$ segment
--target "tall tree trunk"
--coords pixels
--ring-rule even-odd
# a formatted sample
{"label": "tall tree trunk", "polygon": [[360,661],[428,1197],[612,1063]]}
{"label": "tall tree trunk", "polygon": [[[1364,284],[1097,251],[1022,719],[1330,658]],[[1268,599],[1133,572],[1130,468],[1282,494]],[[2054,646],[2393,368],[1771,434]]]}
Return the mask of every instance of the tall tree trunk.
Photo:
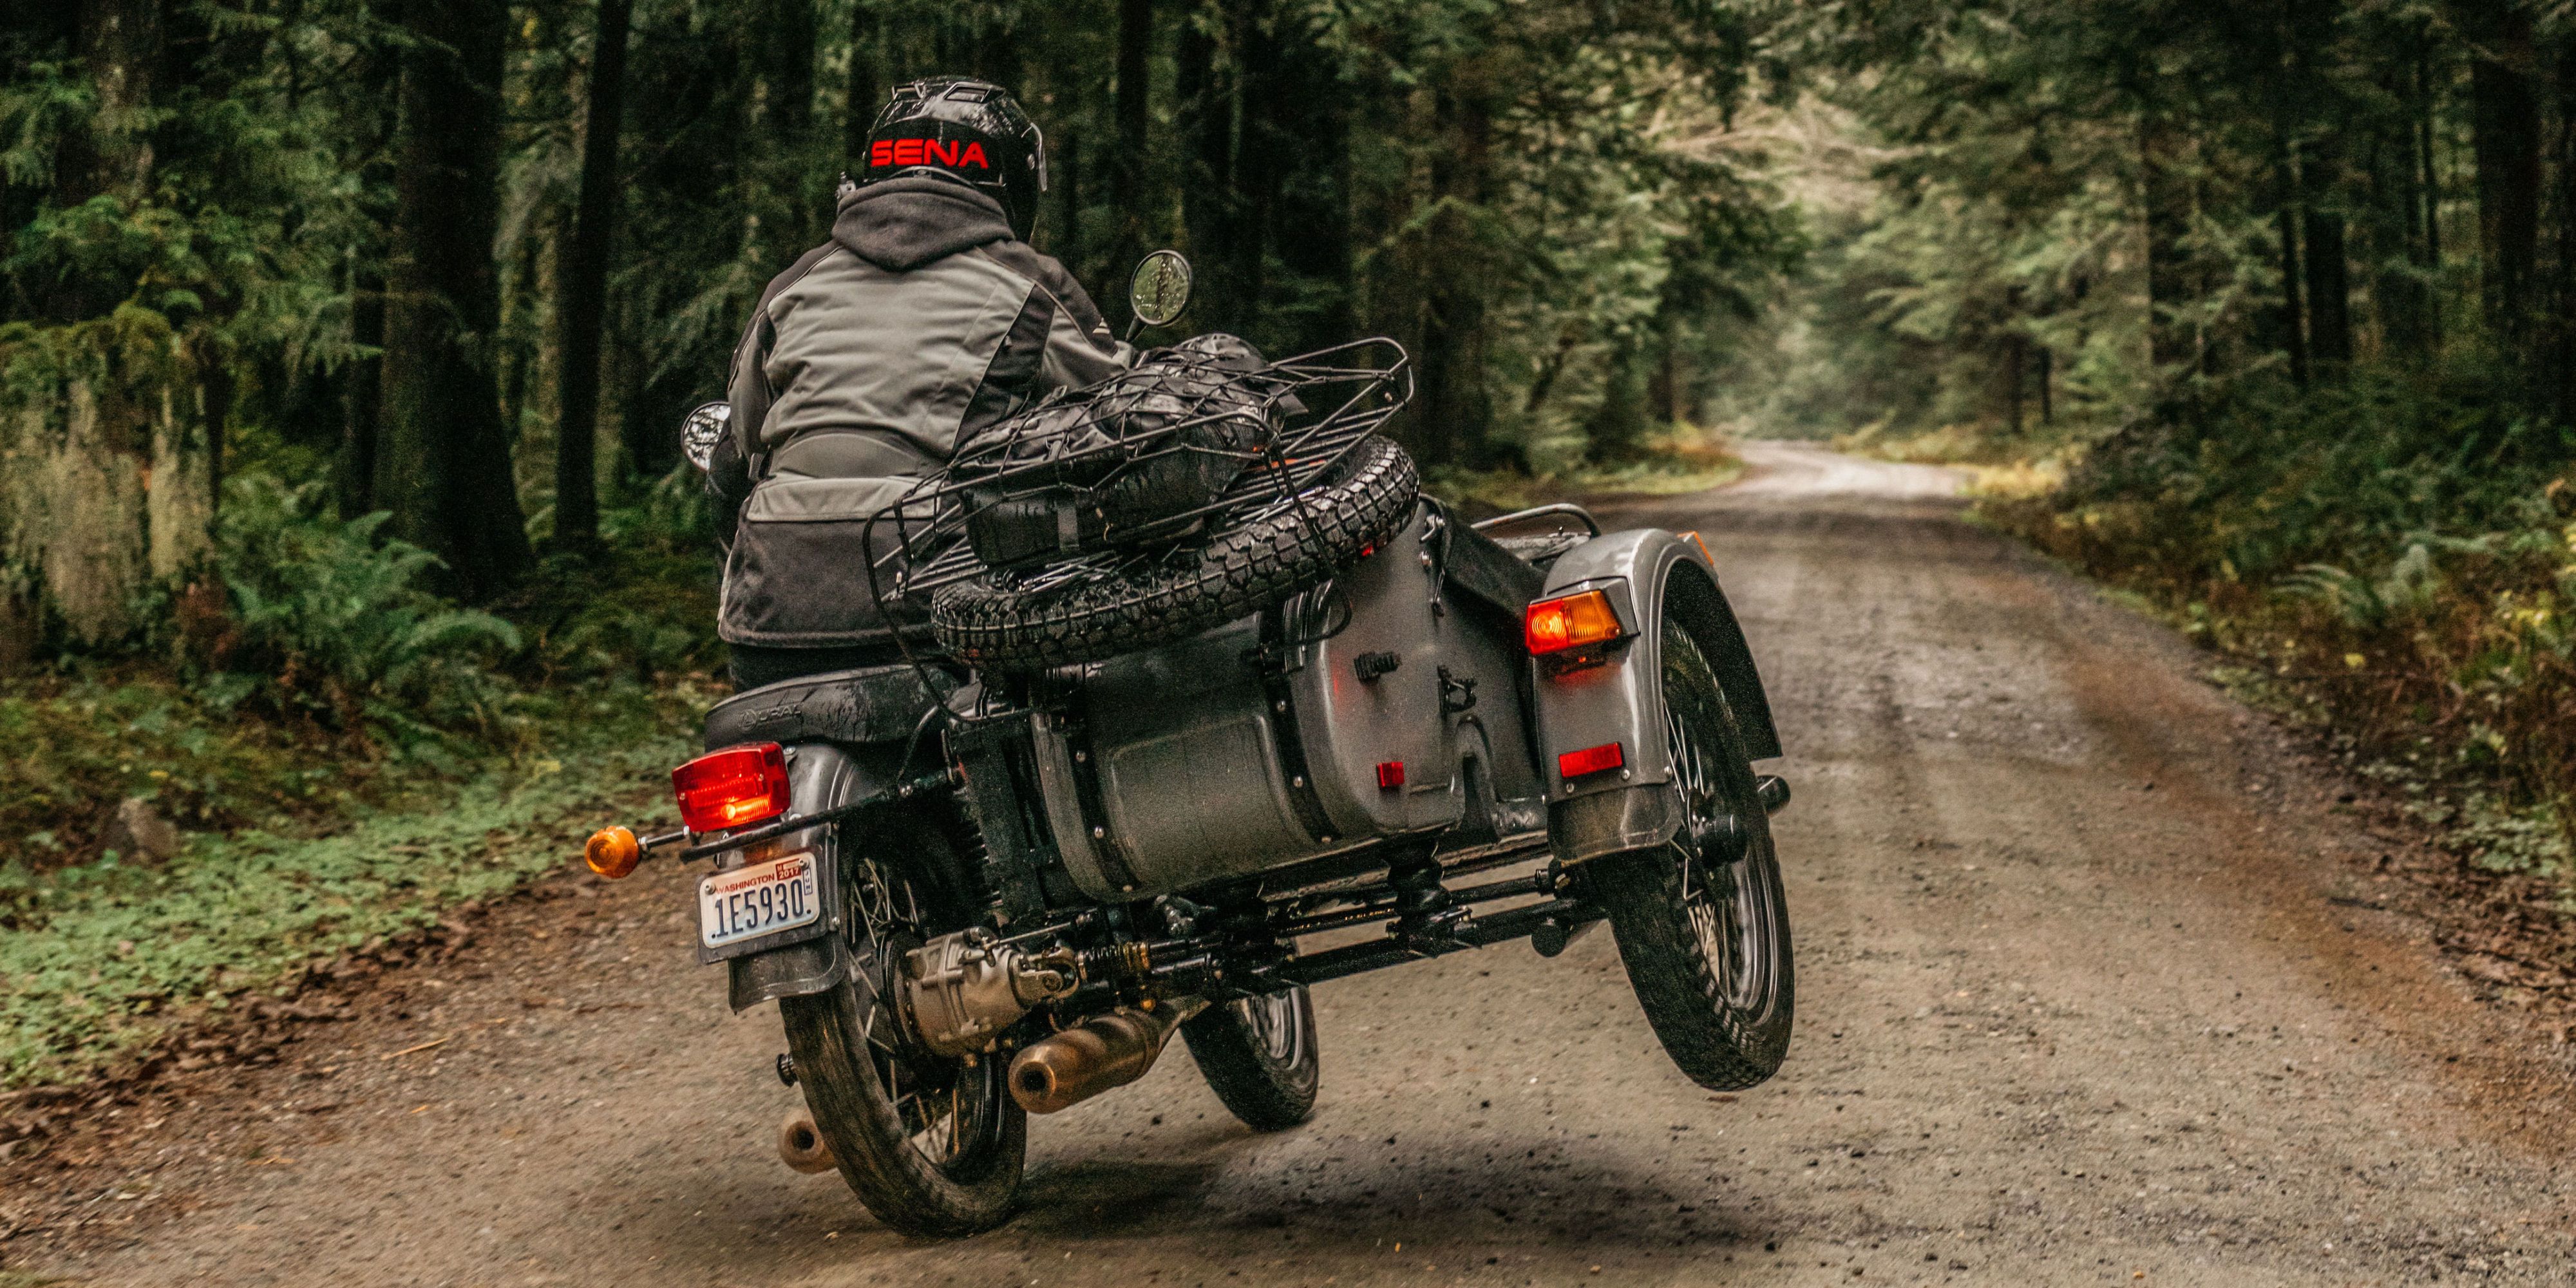
{"label": "tall tree trunk", "polygon": [[2576,424],[2576,33],[2560,36],[2553,57],[2557,134],[2553,161],[2556,183],[2554,218],[2555,263],[2554,306],[2547,312],[2547,368],[2544,374],[2544,390],[2550,411],[2563,424]]}
{"label": "tall tree trunk", "polygon": [[1266,315],[1268,261],[1274,241],[1274,223],[1292,144],[1283,142],[1279,39],[1273,29],[1274,8],[1264,0],[1244,0],[1235,7],[1241,17],[1239,42],[1242,124],[1232,171],[1237,214],[1231,251],[1233,287],[1239,297],[1234,311],[1247,327]]}
{"label": "tall tree trunk", "polygon": [[[2294,383],[2301,388],[2308,387],[2311,377],[2309,353],[2305,330],[2303,301],[2304,291],[2295,205],[2285,200],[2276,211],[2276,229],[2281,249],[2282,290],[2280,300],[2279,341],[2288,361]],[[2281,185],[2286,193],[2292,186],[2286,178]]]}
{"label": "tall tree trunk", "polygon": [[2322,380],[2335,380],[2349,367],[2353,351],[2350,299],[2350,276],[2346,245],[2346,225],[2342,216],[2320,206],[2333,198],[2327,180],[2319,177],[2320,171],[2330,175],[2338,166],[2332,149],[2320,144],[2320,154],[2303,167],[2309,199],[2303,217],[2304,276],[2308,295],[2309,343],[2312,368]]}
{"label": "tall tree trunk", "polygon": [[2308,349],[2311,370],[2320,380],[2339,380],[2352,358],[2350,275],[2342,194],[2348,188],[2342,132],[2345,100],[2338,84],[2320,70],[2332,53],[2340,10],[2339,0],[2291,0],[2287,8],[2291,82],[2301,123],[2323,127],[2305,130],[2296,150],[2302,223],[2303,276],[2307,294]]}
{"label": "tall tree trunk", "polygon": [[2189,270],[2184,247],[2191,223],[2191,188],[2185,169],[2188,140],[2180,125],[2162,109],[2151,107],[2141,115],[2139,144],[2141,169],[2145,262],[2150,309],[2149,346],[2156,381],[2166,388],[2165,399],[2170,403],[2173,387],[2196,369],[2198,356],[2187,314],[2192,304]]}
{"label": "tall tree trunk", "polygon": [[558,398],[555,530],[557,543],[574,550],[595,545],[597,538],[596,433],[607,276],[620,187],[617,158],[623,111],[624,62],[633,0],[599,0],[585,116],[581,177],[575,225],[563,270],[562,293],[557,305],[562,383]]}
{"label": "tall tree trunk", "polygon": [[1648,380],[1649,409],[1656,429],[1669,430],[1684,420],[1680,364],[1681,330],[1680,323],[1668,306],[1654,328],[1655,364]]}
{"label": "tall tree trunk", "polygon": [[[140,201],[150,188],[155,159],[151,135],[146,125],[163,59],[163,0],[87,0],[78,6],[72,51],[96,91],[96,110],[67,127],[56,150],[52,203],[68,208],[106,194],[130,203]],[[121,301],[133,284],[108,274],[72,273],[47,289],[46,312],[57,322],[101,315]]]}
{"label": "tall tree trunk", "polygon": [[[380,354],[352,360],[343,389],[344,412],[342,440],[334,461],[334,493],[342,517],[352,519],[373,510],[377,445],[380,420],[382,359]],[[352,343],[380,351],[385,341],[385,282],[381,271],[373,262],[353,256],[351,284]]]}
{"label": "tall tree trunk", "polygon": [[1424,329],[1418,364],[1419,432],[1426,461],[1487,468],[1499,463],[1489,441],[1491,408],[1486,376],[1488,342],[1485,275],[1475,267],[1488,257],[1469,211],[1483,206],[1489,198],[1492,139],[1491,68],[1473,60],[1454,69],[1434,91],[1435,141],[1430,163],[1432,199],[1440,208],[1425,230],[1426,252],[1414,269],[1423,277]]}
{"label": "tall tree trunk", "polygon": [[388,272],[383,402],[374,487],[377,502],[393,510],[393,531],[444,559],[448,587],[467,598],[487,598],[519,577],[531,562],[491,360],[499,309],[493,252],[500,186],[501,82],[508,8],[504,0],[415,0],[404,9],[405,26],[415,43],[404,52],[400,92],[402,131],[396,158],[396,207]]}
{"label": "tall tree trunk", "polygon": [[2037,346],[2037,387],[2039,399],[2040,423],[2044,426],[2053,425],[2053,351],[2045,344]]}
{"label": "tall tree trunk", "polygon": [[817,175],[808,168],[813,151],[813,105],[818,34],[815,0],[768,0],[757,49],[758,80],[752,136],[769,164],[764,168],[765,180],[778,201],[745,250],[751,262],[778,261],[761,272],[771,272],[820,238],[831,214],[824,201],[817,200],[817,188],[828,194],[827,175]]}
{"label": "tall tree trunk", "polygon": [[[2375,116],[2366,137],[2370,198],[2365,262],[2372,270],[2371,297],[2376,307],[2386,357],[2404,365],[2419,365],[2429,357],[2428,296],[2422,269],[2421,203],[2415,154],[2412,107],[2394,121]],[[2381,86],[2393,103],[2409,103],[2408,71],[2396,68],[2381,75]]]}
{"label": "tall tree trunk", "polygon": [[1212,12],[1185,14],[1178,32],[1175,90],[1185,161],[1180,191],[1185,243],[1199,275],[1199,319],[1211,329],[1241,333],[1245,324],[1238,315],[1241,295],[1229,278],[1232,265],[1226,249],[1234,242],[1233,147],[1236,102],[1218,73],[1218,39],[1203,25],[1216,19]]}
{"label": "tall tree trunk", "polygon": [[1021,92],[1022,53],[1019,29],[1009,6],[997,7],[991,20],[980,23],[974,33],[973,74],[979,78],[1005,87],[1017,94]]}
{"label": "tall tree trunk", "polygon": [[96,109],[89,120],[69,131],[56,155],[58,198],[67,206],[107,192],[138,195],[149,186],[155,156],[144,116],[153,103],[156,77],[162,68],[163,0],[88,0],[79,6],[75,52],[96,91]]}
{"label": "tall tree trunk", "polygon": [[887,92],[880,79],[880,52],[878,48],[878,16],[875,0],[852,0],[849,62],[846,86],[847,107],[844,125],[844,173],[855,175],[863,172],[867,140]]}
{"label": "tall tree trunk", "polygon": [[[350,297],[352,343],[374,352],[352,360],[344,380],[342,436],[333,467],[335,497],[341,516],[354,519],[375,509],[375,471],[381,416],[386,287],[382,249],[375,238],[362,231],[344,253]],[[358,73],[364,118],[354,131],[363,191],[378,192],[390,187],[394,178],[391,153],[400,136],[400,50],[381,36],[367,46]],[[389,30],[398,26],[400,0],[366,0],[368,16]],[[368,213],[390,224],[390,213],[371,202]]]}
{"label": "tall tree trunk", "polygon": [[2014,333],[2006,337],[2007,349],[2003,375],[2006,391],[2006,421],[2009,434],[2017,438],[2023,431],[2025,389],[2027,385],[2027,343],[2021,335]]}
{"label": "tall tree trunk", "polygon": [[1297,333],[1283,337],[1291,350],[1308,351],[1351,339],[1355,331],[1351,121],[1353,91],[1341,82],[1338,56],[1316,43],[1311,32],[1285,24],[1279,34],[1278,91],[1274,97],[1279,133],[1293,144],[1284,150],[1282,183],[1273,239],[1283,269],[1298,281],[1302,308]]}
{"label": "tall tree trunk", "polygon": [[1050,136],[1050,165],[1055,172],[1051,181],[1059,191],[1056,227],[1051,236],[1052,252],[1079,281],[1084,281],[1087,248],[1083,236],[1081,187],[1082,183],[1080,136],[1069,130]]}
{"label": "tall tree trunk", "polygon": [[1114,240],[1112,273],[1122,273],[1143,255],[1147,233],[1145,202],[1151,58],[1153,37],[1152,0],[1119,0],[1119,17],[1114,112],[1116,137],[1111,170],[1111,192],[1118,232]]}
{"label": "tall tree trunk", "polygon": [[2414,72],[2413,135],[2420,172],[2421,227],[2423,233],[2421,267],[2427,283],[2427,299],[2424,311],[2425,342],[2428,352],[2440,344],[2444,327],[2439,298],[2443,259],[2440,220],[2442,193],[2434,136],[2435,93],[2432,66],[2432,39],[2428,23],[2421,30]]}
{"label": "tall tree trunk", "polygon": [[2503,0],[2458,0],[2456,20],[2470,44],[2472,137],[2479,205],[2482,301],[2489,327],[2516,350],[2529,332],[2538,244],[2542,138],[2538,96],[2534,84],[2533,22],[2529,11]]}

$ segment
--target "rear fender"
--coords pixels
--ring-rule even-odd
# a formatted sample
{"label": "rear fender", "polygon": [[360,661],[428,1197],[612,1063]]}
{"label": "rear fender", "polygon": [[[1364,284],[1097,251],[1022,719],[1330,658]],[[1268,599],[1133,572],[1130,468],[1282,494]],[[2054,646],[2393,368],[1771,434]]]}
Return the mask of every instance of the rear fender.
{"label": "rear fender", "polygon": [[[1668,789],[1671,768],[1661,704],[1661,628],[1667,614],[1677,614],[1709,658],[1754,760],[1780,755],[1779,742],[1758,672],[1708,556],[1698,543],[1656,528],[1608,533],[1569,550],[1550,568],[1543,599],[1594,588],[1603,591],[1634,636],[1603,664],[1553,677],[1533,659],[1533,703],[1552,844],[1558,858],[1569,864],[1668,841],[1683,823],[1678,801]],[[1622,768],[1568,780],[1558,772],[1560,755],[1615,742],[1621,746]]]}
{"label": "rear fender", "polygon": [[[841,867],[842,829],[826,826],[791,833],[774,843],[780,853],[807,848],[816,855],[824,929],[822,935],[748,954],[727,958],[729,1004],[735,1012],[782,997],[820,993],[838,985],[847,975],[850,963],[845,937]],[[872,768],[843,747],[822,743],[801,743],[788,748],[790,799],[795,809],[808,812],[831,808],[875,791],[892,781],[892,763]]]}

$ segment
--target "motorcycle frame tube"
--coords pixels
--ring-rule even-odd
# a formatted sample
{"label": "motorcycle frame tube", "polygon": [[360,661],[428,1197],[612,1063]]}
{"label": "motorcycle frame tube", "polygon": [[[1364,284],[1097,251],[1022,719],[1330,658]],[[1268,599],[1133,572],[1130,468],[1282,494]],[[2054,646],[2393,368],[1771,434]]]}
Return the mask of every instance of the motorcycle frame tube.
{"label": "motorcycle frame tube", "polygon": [[[1559,861],[1570,864],[1669,841],[1684,821],[1680,805],[1669,789],[1671,761],[1662,712],[1662,626],[1667,614],[1678,612],[1706,651],[1756,761],[1781,754],[1758,672],[1712,565],[1697,546],[1661,529],[1631,529],[1603,535],[1572,548],[1550,568],[1543,599],[1586,590],[1603,590],[1622,622],[1633,624],[1637,632],[1596,665],[1565,671],[1542,659],[1533,659],[1533,714],[1547,799],[1552,847]],[[1568,781],[1557,771],[1559,754],[1613,742],[1623,744],[1621,768]]]}

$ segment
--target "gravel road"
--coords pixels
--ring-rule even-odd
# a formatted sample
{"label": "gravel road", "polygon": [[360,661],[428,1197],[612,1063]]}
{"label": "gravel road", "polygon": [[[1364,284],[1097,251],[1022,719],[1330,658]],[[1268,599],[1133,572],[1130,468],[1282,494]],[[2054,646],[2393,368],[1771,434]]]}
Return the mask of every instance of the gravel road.
{"label": "gravel road", "polygon": [[1801,1023],[1786,1068],[1760,1090],[1715,1097],[1684,1082],[1656,1048],[1603,934],[1551,962],[1511,945],[1321,987],[1325,1086],[1314,1123],[1270,1138],[1237,1127],[1178,1056],[1137,1086],[1034,1124],[1028,1211],[997,1233],[947,1244],[904,1241],[873,1224],[834,1176],[798,1177],[776,1163],[769,1134],[796,1097],[769,1073],[782,1044],[773,1010],[726,1015],[719,977],[691,966],[684,876],[668,869],[612,887],[569,878],[490,915],[464,952],[369,986],[359,1020],[311,1026],[268,1067],[194,1073],[60,1144],[47,1170],[15,1171],[21,1227],[6,1264],[87,1284],[794,1286],[872,1285],[2205,1284],[2575,1283],[2565,1053],[2442,965],[2415,922],[2383,907],[2370,859],[2389,845],[2281,749],[2281,735],[2204,684],[2186,647],[1960,518],[1953,475],[1755,443],[1748,480],[1723,492],[1631,505],[1618,517],[1699,529],[1715,551],[1775,696],[1797,799],[1777,821],[1799,947]]}

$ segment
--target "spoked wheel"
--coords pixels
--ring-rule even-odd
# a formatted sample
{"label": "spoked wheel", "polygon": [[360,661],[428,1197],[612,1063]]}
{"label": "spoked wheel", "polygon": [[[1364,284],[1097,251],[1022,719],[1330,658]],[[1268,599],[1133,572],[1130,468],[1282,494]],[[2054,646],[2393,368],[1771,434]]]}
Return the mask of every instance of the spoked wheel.
{"label": "spoked wheel", "polygon": [[1741,734],[1707,658],[1679,623],[1668,620],[1662,632],[1662,691],[1674,760],[1673,780],[1687,813],[1685,825],[1674,843],[1596,860],[1585,869],[1594,898],[1605,908],[1634,991],[1664,1048],[1687,1077],[1713,1091],[1746,1088],[1770,1078],[1785,1056],[1793,1021],[1793,966],[1789,928],[1776,852]]}
{"label": "spoked wheel", "polygon": [[1026,1115],[1007,1094],[1004,1060],[943,1058],[911,1042],[897,1009],[896,979],[904,953],[928,937],[967,924],[954,896],[904,872],[951,869],[955,841],[937,824],[908,822],[878,833],[878,854],[906,856],[904,869],[843,848],[842,872],[853,977],[821,994],[781,998],[781,1012],[798,1077],[816,1124],[848,1185],[883,1224],[911,1235],[954,1236],[986,1230],[1008,1219],[1024,1173]]}
{"label": "spoked wheel", "polygon": [[1236,1117],[1257,1131],[1276,1131],[1302,1124],[1312,1115],[1319,1084],[1319,1059],[1312,1003],[1306,986],[1298,985],[1278,992],[1210,1007],[1181,1026],[1193,1059],[1217,1096]]}

